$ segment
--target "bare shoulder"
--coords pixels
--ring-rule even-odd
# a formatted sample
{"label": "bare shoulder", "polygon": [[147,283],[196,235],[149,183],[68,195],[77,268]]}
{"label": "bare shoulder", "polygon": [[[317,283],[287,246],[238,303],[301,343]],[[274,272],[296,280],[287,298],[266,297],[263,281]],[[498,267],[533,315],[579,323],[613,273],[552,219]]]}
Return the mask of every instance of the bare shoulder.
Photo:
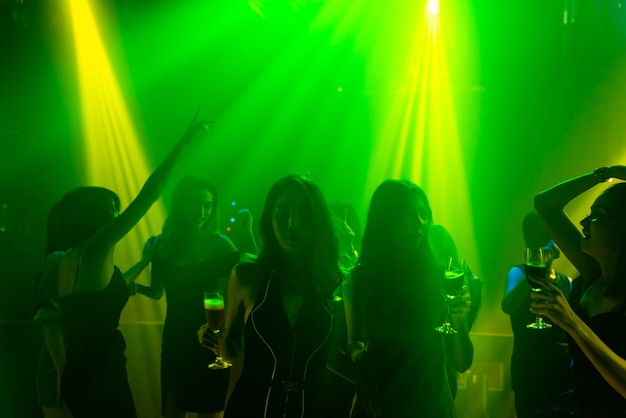
{"label": "bare shoulder", "polygon": [[229,281],[228,297],[230,306],[242,306],[244,309],[244,317],[246,319],[255,302],[262,282],[259,267],[255,262],[240,262],[232,269]]}
{"label": "bare shoulder", "polygon": [[233,269],[231,275],[231,279],[235,279],[238,285],[238,286],[251,288],[258,287],[260,283],[261,279],[261,270],[258,264],[254,262],[247,261],[238,263]]}
{"label": "bare shoulder", "polygon": [[524,277],[525,273],[523,269],[518,265],[517,265],[510,268],[507,274],[508,278],[517,278]]}
{"label": "bare shoulder", "polygon": [[229,237],[223,234],[217,234],[217,238],[219,242],[222,246],[231,250],[236,250],[236,248],[232,241],[231,241]]}

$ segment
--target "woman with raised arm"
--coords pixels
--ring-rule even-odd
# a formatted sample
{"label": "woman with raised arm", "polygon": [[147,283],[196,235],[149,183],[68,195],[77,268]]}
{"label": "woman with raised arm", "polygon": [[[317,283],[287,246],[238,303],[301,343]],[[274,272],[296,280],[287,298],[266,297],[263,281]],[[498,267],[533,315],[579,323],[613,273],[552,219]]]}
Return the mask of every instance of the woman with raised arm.
{"label": "woman with raised arm", "polygon": [[355,364],[357,372],[357,393],[351,417],[383,417],[388,418],[427,417],[450,418],[456,416],[446,370],[446,360],[459,372],[467,371],[473,359],[473,347],[469,337],[466,316],[471,305],[469,292],[466,285],[459,293],[458,303],[450,308],[450,325],[458,332],[447,334],[439,333],[435,330],[447,314],[442,293],[445,267],[436,261],[428,241],[429,229],[432,223],[432,213],[425,191],[407,180],[387,180],[378,186],[371,200],[359,260],[344,288],[344,300],[348,330],[348,352]]}
{"label": "woman with raised arm", "polygon": [[58,272],[58,293],[66,344],[66,360],[61,383],[63,397],[74,418],[132,418],[136,417],[135,406],[127,378],[125,350],[125,341],[118,327],[120,314],[128,299],[129,293],[126,281],[114,263],[115,246],[145,214],[160,195],[176,161],[198,132],[207,126],[207,121],[198,121],[199,109],[186,132],[161,164],[149,177],[139,193],[124,212],[118,215],[120,206],[118,196],[108,189],[97,187],[82,187],[69,192],[60,201],[60,220],[62,232],[67,239],[68,249],[60,258]]}
{"label": "woman with raised arm", "polygon": [[216,187],[206,179],[193,175],[187,175],[179,181],[173,192],[169,214],[163,226],[162,234],[151,238],[145,243],[142,259],[126,273],[127,278],[133,279],[151,262],[152,266],[150,285],[134,284],[135,292],[159,300],[165,292],[167,303],[167,312],[163,329],[161,359],[161,391],[162,415],[166,418],[186,417],[188,412],[195,412],[202,418],[217,418],[223,415],[231,369],[211,370],[206,366],[215,360],[215,354],[197,344],[196,331],[206,321],[203,303],[203,292],[223,287],[232,269],[239,260],[237,250],[229,239],[219,232],[217,222],[219,201]]}
{"label": "woman with raised arm", "polygon": [[[222,357],[235,361],[243,355],[243,365],[241,374],[227,403],[225,417],[250,418],[326,418],[330,416],[327,362],[327,353],[331,338],[333,318],[331,308],[333,293],[341,281],[338,245],[329,211],[321,191],[309,180],[300,176],[291,175],[277,181],[270,189],[261,215],[260,224],[263,247],[257,261],[238,264],[231,273],[226,308],[226,318],[224,336],[219,344]],[[218,341],[203,326],[198,335],[205,346],[216,349]]]}
{"label": "woman with raised arm", "polygon": [[582,286],[576,286],[570,298],[571,306],[561,289],[549,282],[541,282],[553,294],[547,295],[542,292],[533,293],[532,312],[546,316],[568,333],[572,340],[570,347],[573,353],[577,401],[581,416],[585,418],[605,418],[626,417],[626,183],[617,183],[603,191],[592,204],[590,214],[580,221],[582,232],[570,219],[565,211],[566,205],[582,193],[612,178],[626,180],[626,165],[600,168],[556,185],[538,194],[535,198],[535,207],[548,231],[562,251],[581,274]]}

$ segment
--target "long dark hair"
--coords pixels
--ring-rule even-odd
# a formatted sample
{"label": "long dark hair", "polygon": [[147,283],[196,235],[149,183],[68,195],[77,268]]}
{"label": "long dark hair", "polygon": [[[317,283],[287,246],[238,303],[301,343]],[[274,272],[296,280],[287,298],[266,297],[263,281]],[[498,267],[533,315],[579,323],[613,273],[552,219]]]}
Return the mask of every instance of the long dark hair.
{"label": "long dark hair", "polygon": [[430,246],[437,264],[444,265],[448,264],[448,259],[451,258],[456,261],[459,257],[457,248],[453,238],[449,231],[441,225],[432,225],[429,229],[428,237]]}
{"label": "long dark hair", "polygon": [[619,250],[616,273],[615,277],[611,281],[607,289],[607,294],[620,298],[626,298],[626,183],[617,183],[604,191],[604,194],[612,196],[613,205],[607,208],[607,212],[608,216],[615,220],[612,230],[616,240]]}
{"label": "long dark hair", "polygon": [[[429,227],[432,222],[432,211],[426,193],[417,185],[407,180],[386,180],[377,187],[371,199],[362,243],[361,253],[358,264],[371,266],[378,265],[389,265],[390,257],[394,259],[394,254],[390,253],[394,247],[389,245],[390,238],[388,225],[398,213],[398,208],[405,203],[415,199],[423,203],[426,209]],[[426,230],[422,243],[419,247],[419,258],[427,262],[433,262],[434,258],[430,247],[427,242],[428,229]]]}
{"label": "long dark hair", "polygon": [[340,283],[342,278],[339,266],[339,257],[338,240],[336,236],[331,216],[325,199],[319,187],[305,177],[297,175],[290,175],[276,181],[269,190],[260,219],[259,225],[263,246],[258,258],[258,263],[265,263],[269,266],[279,271],[281,270],[281,250],[273,228],[272,220],[274,209],[279,198],[288,187],[294,187],[301,191],[311,216],[313,236],[312,248],[307,253],[305,271],[312,272],[306,279],[311,280],[310,284],[324,296],[330,296]]}
{"label": "long dark hair", "polygon": [[[329,207],[335,229],[340,245],[339,249],[340,253],[340,262],[342,269],[349,270],[354,266],[357,258],[355,254],[360,253],[360,244],[362,240],[362,232],[357,212],[352,204],[343,202],[331,202]],[[347,227],[353,232],[353,237],[349,237]],[[351,238],[352,248],[346,246]]]}
{"label": "long dark hair", "polygon": [[185,215],[185,205],[193,193],[200,191],[207,191],[211,193],[212,197],[212,208],[210,216],[201,228],[207,232],[218,233],[218,213],[219,201],[217,189],[211,182],[204,178],[194,175],[187,175],[180,180],[175,187],[172,196],[170,206],[170,212],[163,225],[162,238],[159,244],[159,254],[161,257],[168,258],[186,249],[188,244],[188,237],[191,230],[187,222]]}
{"label": "long dark hair", "polygon": [[65,249],[73,247],[85,240],[91,238],[101,226],[115,217],[115,212],[119,213],[120,207],[120,199],[114,192],[108,189],[100,187],[89,186],[75,189],[65,194],[59,203],[60,219],[60,226],[63,236]]}
{"label": "long dark hair", "polygon": [[[431,315],[434,311],[425,304],[434,304],[439,294],[437,278],[443,274],[443,268],[436,264],[428,239],[429,228],[432,223],[432,213],[426,193],[417,185],[407,180],[386,180],[377,187],[370,202],[360,256],[356,266],[351,273],[351,277],[355,300],[361,305],[365,313],[371,314],[382,310],[391,312],[398,309],[421,312],[419,315]],[[418,248],[414,252],[400,253],[389,227],[403,206],[416,200],[426,209],[427,226]],[[385,289],[388,295],[386,307],[380,306],[380,289]],[[419,308],[414,302],[417,294],[421,294],[423,300]]]}

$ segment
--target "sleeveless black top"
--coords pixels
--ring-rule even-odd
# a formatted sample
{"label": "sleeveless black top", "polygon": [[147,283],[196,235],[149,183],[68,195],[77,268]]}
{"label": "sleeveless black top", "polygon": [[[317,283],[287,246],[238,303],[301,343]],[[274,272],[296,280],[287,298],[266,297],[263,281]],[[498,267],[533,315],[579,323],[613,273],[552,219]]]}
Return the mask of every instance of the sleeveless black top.
{"label": "sleeveless black top", "polygon": [[[211,258],[190,266],[182,267],[158,258],[154,259],[152,272],[153,276],[159,275],[163,282],[167,304],[167,308],[163,334],[163,346],[178,348],[182,346],[193,348],[200,347],[201,352],[212,353],[198,344],[196,332],[201,325],[206,322],[203,302],[203,291],[218,289],[218,279],[229,275],[232,268],[239,260],[238,254],[234,251],[222,256]],[[184,356],[184,351],[179,354]]]}
{"label": "sleeveless black top", "polygon": [[245,325],[243,370],[227,405],[225,417],[259,418],[279,417],[293,418],[297,417],[318,418],[327,418],[329,414],[328,372],[326,368],[328,348],[331,338],[333,318],[328,301],[315,294],[309,295],[303,303],[297,323],[293,329],[285,311],[279,284],[281,279],[280,273],[268,270],[265,284],[260,287],[259,294]]}
{"label": "sleeveless black top", "polygon": [[71,360],[71,353],[77,349],[82,349],[86,346],[96,345],[116,341],[125,347],[124,340],[118,328],[121,313],[129,298],[128,288],[119,268],[115,267],[113,275],[107,287],[100,291],[95,291],[74,293],[60,298],[59,303],[64,316],[63,321],[68,353],[68,361]]}
{"label": "sleeveless black top", "polygon": [[[626,399],[619,394],[600,374],[571,337],[570,344],[574,358],[574,372],[577,398],[582,418],[626,418]],[[599,314],[589,318],[580,305],[581,298],[590,283],[575,287],[572,297],[572,307],[580,317],[607,346],[622,358],[626,358],[626,300],[622,305],[619,312],[608,312]]]}
{"label": "sleeveless black top", "polygon": [[63,324],[66,340],[66,363],[62,379],[62,389],[65,402],[75,418],[136,418],[134,402],[127,377],[125,351],[126,345],[123,335],[118,329],[121,312],[128,300],[129,292],[121,271],[116,267],[108,285],[103,290],[74,293],[60,298],[59,302],[63,316]]}
{"label": "sleeveless black top", "polygon": [[206,366],[215,360],[215,354],[198,343],[197,330],[206,321],[203,303],[203,291],[218,289],[218,279],[229,275],[231,270],[239,258],[236,251],[227,254],[205,260],[190,266],[180,266],[157,257],[152,262],[152,276],[161,278],[164,286],[167,303],[167,312],[163,328],[161,359],[161,390],[162,410],[165,411],[168,394],[173,392],[179,408],[201,413],[220,411],[224,409],[230,373],[230,369],[222,370],[209,370]]}

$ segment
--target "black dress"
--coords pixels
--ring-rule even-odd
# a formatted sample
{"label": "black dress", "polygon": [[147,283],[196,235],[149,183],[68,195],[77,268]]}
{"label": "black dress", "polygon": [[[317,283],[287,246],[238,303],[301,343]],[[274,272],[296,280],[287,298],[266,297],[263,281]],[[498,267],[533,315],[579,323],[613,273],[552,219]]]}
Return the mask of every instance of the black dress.
{"label": "black dress", "polygon": [[[617,392],[600,374],[578,346],[574,340],[570,338],[570,344],[574,358],[574,369],[575,385],[579,410],[579,418],[626,418],[626,399]],[[580,298],[588,286],[576,286],[572,298],[572,307],[602,341],[620,357],[626,358],[626,300],[622,305],[619,312],[608,312],[599,314],[589,318],[580,306]]]}
{"label": "black dress", "polygon": [[[369,343],[367,374],[374,377],[383,418],[431,417],[444,418],[457,417],[446,369],[445,335],[435,331],[436,327],[442,324],[446,314],[441,293],[443,270],[437,267],[402,266],[386,267],[373,270],[359,266],[353,270],[351,279],[355,281],[353,306],[363,320],[363,335]],[[351,418],[365,418],[367,415],[360,402],[356,402]]]}
{"label": "black dress", "polygon": [[[511,360],[511,381],[512,389],[515,393],[515,402],[517,415],[521,418],[545,416],[570,416],[574,408],[573,360],[567,345],[566,333],[559,327],[553,324],[552,328],[540,330],[530,329],[525,326],[535,320],[536,316],[530,312],[531,301],[530,292],[527,297],[517,310],[510,315],[510,322],[514,337],[514,342]],[[557,272],[556,284],[568,300],[572,289],[567,276]],[[517,267],[523,270],[523,264]]]}
{"label": "black dress", "polygon": [[215,412],[224,410],[231,369],[211,370],[206,367],[215,360],[215,354],[198,343],[197,330],[206,322],[203,301],[203,291],[218,289],[218,279],[228,275],[238,260],[238,254],[233,252],[222,256],[206,260],[191,266],[183,267],[155,258],[152,265],[152,275],[160,277],[164,285],[167,302],[167,312],[163,330],[161,364],[161,390],[163,412],[168,393],[173,392],[178,408],[188,411],[203,413]]}
{"label": "black dress", "polygon": [[118,329],[120,314],[128,299],[128,288],[120,271],[116,266],[113,275],[107,287],[100,291],[75,293],[59,298],[61,310],[63,314],[63,323],[66,339],[66,364],[62,379],[62,393],[65,401],[74,418],[135,418],[136,414],[134,402],[127,378],[125,350],[126,346],[124,338]]}
{"label": "black dress", "polygon": [[[258,272],[265,282],[260,288],[258,297],[246,323],[244,342],[245,349],[243,369],[228,403],[225,413],[225,418],[293,418],[297,417],[310,418],[326,418],[330,416],[328,383],[329,373],[326,368],[328,348],[331,339],[333,318],[328,301],[313,293],[303,302],[297,324],[292,328],[284,308],[279,284],[281,277],[277,272],[267,270]],[[259,269],[254,264],[245,267]]]}
{"label": "black dress", "polygon": [[[35,283],[35,311],[34,320],[43,323],[49,321],[61,323],[62,315],[58,303],[58,282],[57,278],[59,262],[62,252],[56,252],[49,255],[45,258],[39,271]],[[57,398],[57,374],[55,366],[46,344],[44,344],[38,357],[36,377],[37,397],[40,406],[45,407],[57,408],[62,407]]]}

